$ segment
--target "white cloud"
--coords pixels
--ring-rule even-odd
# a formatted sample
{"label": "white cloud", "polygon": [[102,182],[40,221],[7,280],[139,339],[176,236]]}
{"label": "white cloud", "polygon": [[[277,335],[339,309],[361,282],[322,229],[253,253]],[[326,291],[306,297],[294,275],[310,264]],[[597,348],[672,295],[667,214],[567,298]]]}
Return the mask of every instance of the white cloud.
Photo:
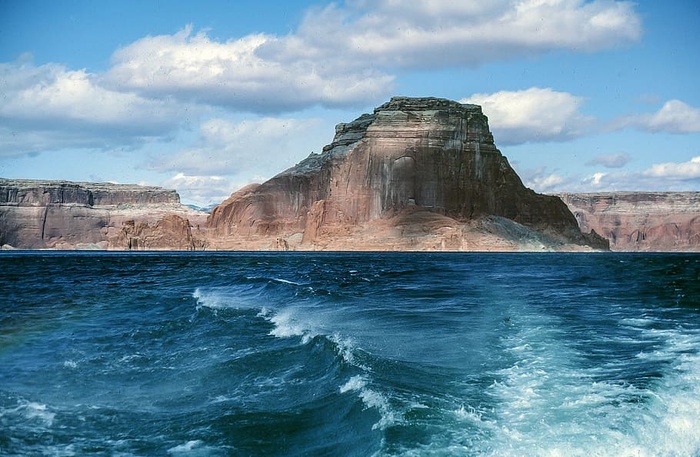
{"label": "white cloud", "polygon": [[[397,68],[441,68],[479,64],[504,58],[525,57],[555,49],[594,51],[638,41],[642,25],[632,3],[606,0],[520,0],[468,1],[348,0],[309,10],[296,30],[287,35],[254,34],[225,40],[210,38],[205,31],[194,32],[190,25],[171,35],[147,36],[114,51],[110,70],[100,75],[81,69],[70,69],[58,63],[35,66],[26,55],[16,62],[0,64],[0,92],[4,96],[0,105],[0,156],[12,156],[66,148],[112,149],[137,147],[153,139],[170,139],[185,121],[197,122],[205,109],[215,106],[240,112],[277,113],[298,110],[317,105],[332,107],[378,103],[391,94]],[[535,125],[544,139],[555,139],[577,134],[569,124],[554,130]],[[513,143],[530,139],[528,131],[510,130]],[[655,123],[678,122],[668,113],[662,112]],[[559,106],[560,110],[573,103],[576,110],[580,99],[571,96]]]}
{"label": "white cloud", "polygon": [[638,191],[642,190],[659,191],[673,191],[694,190],[700,182],[700,155],[685,162],[670,162],[654,164],[644,170],[634,171],[598,172],[586,177],[578,185],[571,179],[571,183],[558,191],[598,192],[607,191]]}
{"label": "white cloud", "polygon": [[690,159],[689,161],[680,163],[671,162],[655,164],[643,172],[644,176],[677,180],[700,180],[700,156],[697,156]]}
{"label": "white cloud", "polygon": [[622,153],[608,154],[599,155],[594,158],[585,164],[591,166],[599,165],[603,166],[607,168],[621,168],[627,164],[631,159],[630,154],[623,152]]}
{"label": "white cloud", "polygon": [[612,122],[611,129],[614,130],[631,127],[638,128],[652,132],[662,132],[678,134],[696,133],[700,132],[700,108],[693,107],[679,100],[674,99],[666,102],[656,113],[626,116]]}
{"label": "white cloud", "polygon": [[594,51],[638,41],[641,35],[641,22],[631,2],[564,0],[481,1],[475,0],[458,2],[445,0],[418,2],[407,0],[347,1],[343,6],[332,4],[324,8],[310,11],[296,33],[268,45],[269,55],[289,59],[340,55],[350,61],[361,62],[376,61],[386,66],[431,68],[438,66],[476,65],[503,58],[536,54],[556,49]]}
{"label": "white cloud", "polygon": [[399,68],[440,68],[476,65],[506,58],[530,56],[557,49],[575,51],[595,51],[639,41],[642,23],[631,2],[569,0],[471,1],[349,0],[320,8],[309,9],[297,30],[286,36],[255,34],[225,41],[214,40],[202,31],[194,33],[191,25],[172,35],[147,36],[116,51],[106,78],[115,87],[159,97],[169,96],[260,113],[277,113],[317,105],[334,107],[376,102],[387,97],[393,89],[392,70]]}
{"label": "white cloud", "polygon": [[236,122],[228,119],[216,118],[205,121],[200,125],[199,137],[196,144],[173,155],[152,158],[148,166],[159,171],[174,171],[192,175],[231,175],[250,174],[270,177],[306,157],[316,145],[318,150],[323,144],[322,135],[330,135],[331,130],[324,129],[320,120],[316,119],[266,118]]}
{"label": "white cloud", "polygon": [[473,103],[481,105],[484,113],[489,117],[489,123],[498,144],[517,144],[529,142],[558,141],[570,139],[582,135],[594,119],[578,112],[584,99],[565,92],[555,91],[549,88],[540,88],[534,87],[526,90],[516,91],[502,91],[490,94],[474,94],[461,100],[462,103]]}
{"label": "white cloud", "polygon": [[599,186],[600,185],[602,180],[606,175],[606,173],[599,172],[595,172],[590,179],[591,183],[595,186]]}
{"label": "white cloud", "polygon": [[210,39],[204,31],[193,34],[189,26],[173,35],[148,36],[118,50],[112,57],[112,67],[104,77],[115,87],[157,97],[171,96],[176,98],[230,107],[240,111],[261,112],[278,112],[295,110],[318,104],[329,106],[352,105],[385,96],[391,91],[392,76],[370,69],[370,65],[351,71],[344,65],[337,69],[329,62],[309,56],[290,61],[261,57],[260,49],[269,42],[280,40],[270,35],[259,34],[222,42]]}
{"label": "white cloud", "polygon": [[555,174],[552,174],[538,178],[537,178],[530,182],[528,186],[541,192],[545,192],[556,187],[564,182],[564,178],[562,176]]}
{"label": "white cloud", "polygon": [[514,163],[514,165],[518,174],[521,178],[525,186],[534,190],[537,192],[554,192],[561,184],[565,183],[566,178],[556,172],[552,172],[547,169],[547,167],[540,167],[533,169],[520,169]]}
{"label": "white cloud", "polygon": [[670,100],[664,104],[660,110],[649,118],[646,124],[647,128],[653,131],[664,131],[674,133],[687,133],[700,132],[700,109],[692,107],[678,100]]}
{"label": "white cloud", "polygon": [[0,106],[0,120],[4,124],[0,129],[3,138],[0,142],[1,155],[12,156],[52,149],[75,147],[106,148],[140,144],[150,138],[166,136],[172,132],[179,123],[183,107],[171,101],[146,99],[132,93],[124,93],[104,88],[99,84],[98,77],[83,70],[69,70],[58,64],[35,66],[26,61],[0,64],[0,75],[3,102]]}
{"label": "white cloud", "polygon": [[184,203],[193,203],[204,206],[219,203],[226,199],[240,184],[232,182],[230,179],[222,176],[199,176],[187,175],[183,173],[178,173],[162,183],[163,187],[176,189]]}

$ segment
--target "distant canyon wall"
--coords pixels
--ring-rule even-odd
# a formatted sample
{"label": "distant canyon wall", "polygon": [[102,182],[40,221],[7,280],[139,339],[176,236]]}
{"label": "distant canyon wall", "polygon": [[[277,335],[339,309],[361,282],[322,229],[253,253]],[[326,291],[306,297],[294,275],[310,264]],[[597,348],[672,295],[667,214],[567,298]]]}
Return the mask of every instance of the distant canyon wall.
{"label": "distant canyon wall", "polygon": [[190,250],[204,246],[192,231],[191,223],[205,223],[206,215],[189,209],[180,204],[179,196],[175,191],[156,187],[102,183],[81,183],[62,181],[18,180],[0,179],[0,246],[28,249],[167,249]]}
{"label": "distant canyon wall", "polygon": [[[207,214],[182,207],[175,191],[158,188],[92,183],[0,179],[0,245],[26,249],[98,249],[131,250],[162,249],[175,250],[214,249],[251,249],[274,250],[304,249],[303,236],[315,241],[306,248],[316,249],[333,248],[345,250],[535,250],[552,245],[553,240],[504,217],[492,216],[465,223],[438,213],[410,206],[395,218],[383,219],[335,233],[326,245],[319,233],[322,223],[315,219],[289,238],[265,234],[234,237],[218,234],[206,225]],[[608,240],[612,251],[700,251],[700,192],[618,192],[593,194],[569,193],[557,195],[568,207],[584,233],[593,230]],[[261,185],[254,185],[233,195],[233,200],[249,194]],[[308,215],[320,214],[312,209]]]}
{"label": "distant canyon wall", "polygon": [[576,218],[583,232],[592,230],[609,240],[611,250],[620,251],[700,251],[700,192],[614,192],[593,194],[581,193],[566,193],[558,195],[567,205]]}

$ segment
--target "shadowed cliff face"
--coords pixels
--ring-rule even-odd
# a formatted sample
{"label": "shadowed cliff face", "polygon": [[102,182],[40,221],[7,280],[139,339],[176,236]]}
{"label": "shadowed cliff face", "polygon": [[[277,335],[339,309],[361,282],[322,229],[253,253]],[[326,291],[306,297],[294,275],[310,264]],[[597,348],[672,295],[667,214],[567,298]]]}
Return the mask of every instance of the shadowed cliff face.
{"label": "shadowed cliff face", "polygon": [[338,124],[333,142],[324,148],[321,154],[313,155],[261,185],[241,190],[213,210],[208,223],[222,236],[286,236],[292,233],[303,233],[303,242],[311,243],[373,220],[391,218],[407,210],[424,209],[464,222],[488,216],[503,217],[573,244],[599,243],[596,247],[604,247],[600,239],[582,235],[572,214],[559,198],[539,195],[526,188],[495,145],[486,117],[479,106],[462,104],[444,99],[395,97],[374,111],[346,124]]}
{"label": "shadowed cliff face", "polygon": [[7,205],[21,207],[30,207],[69,204],[74,204],[86,206],[96,206],[126,204],[180,204],[179,195],[174,191],[161,188],[122,184],[96,183],[81,183],[61,181],[18,180],[0,179],[0,205]]}

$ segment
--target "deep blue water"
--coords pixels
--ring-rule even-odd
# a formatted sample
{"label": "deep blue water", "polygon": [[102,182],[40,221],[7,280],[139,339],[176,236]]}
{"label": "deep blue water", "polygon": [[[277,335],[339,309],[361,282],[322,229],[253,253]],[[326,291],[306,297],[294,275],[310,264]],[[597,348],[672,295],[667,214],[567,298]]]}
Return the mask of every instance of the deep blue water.
{"label": "deep blue water", "polygon": [[250,456],[700,456],[700,255],[633,254],[203,253],[110,253],[10,252],[0,254],[0,455]]}

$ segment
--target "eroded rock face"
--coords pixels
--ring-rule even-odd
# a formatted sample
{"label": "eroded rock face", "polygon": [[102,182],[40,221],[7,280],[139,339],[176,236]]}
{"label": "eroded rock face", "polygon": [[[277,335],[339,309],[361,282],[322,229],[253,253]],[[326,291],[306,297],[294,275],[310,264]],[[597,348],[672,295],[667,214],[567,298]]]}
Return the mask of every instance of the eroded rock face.
{"label": "eroded rock face", "polygon": [[140,221],[131,220],[125,221],[116,236],[111,237],[109,241],[109,248],[121,250],[177,250],[188,251],[206,248],[206,243],[196,240],[193,236],[189,220],[175,214],[168,214],[156,222]]}
{"label": "eroded rock face", "polygon": [[183,243],[187,244],[193,240],[175,239],[184,233],[178,228],[168,225],[167,215],[175,214],[189,223],[204,223],[204,216],[181,205],[179,197],[175,191],[154,187],[101,183],[80,183],[61,181],[16,180],[0,179],[0,246],[7,245],[23,249],[37,249],[52,248],[65,249],[98,248],[129,249],[129,243],[120,243],[117,239],[122,227],[133,221],[156,227],[160,223],[159,230],[163,231],[170,227],[174,232],[169,236],[160,237],[172,241],[172,246],[160,241],[159,248],[182,249]]}
{"label": "eroded rock face", "polygon": [[611,249],[619,251],[700,251],[700,192],[617,192],[613,193],[587,194],[568,193],[559,195],[574,214],[582,230],[593,230],[609,240]]}
{"label": "eroded rock face", "polygon": [[242,189],[212,211],[208,224],[222,237],[287,237],[301,234],[301,245],[328,245],[328,240],[346,234],[354,228],[379,219],[389,219],[416,208],[427,210],[459,222],[466,222],[489,216],[502,217],[567,243],[605,248],[605,241],[594,235],[582,235],[571,212],[558,197],[540,195],[526,188],[495,145],[487,120],[480,107],[442,99],[394,97],[387,103],[349,123],[337,125],[334,141],[319,154],[313,155],[261,185]]}

